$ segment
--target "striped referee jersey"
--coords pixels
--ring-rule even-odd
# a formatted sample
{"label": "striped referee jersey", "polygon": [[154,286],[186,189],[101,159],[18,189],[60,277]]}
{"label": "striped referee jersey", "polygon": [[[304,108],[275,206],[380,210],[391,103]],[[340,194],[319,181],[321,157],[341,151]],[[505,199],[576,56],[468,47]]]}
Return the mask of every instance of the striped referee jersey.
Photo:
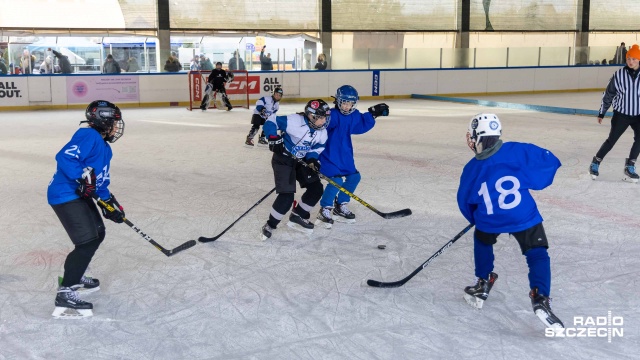
{"label": "striped referee jersey", "polygon": [[625,65],[624,67],[616,71],[611,78],[605,91],[604,90],[598,117],[603,118],[611,105],[614,111],[630,116],[635,116],[640,115],[640,78],[638,74],[640,70],[634,70]]}

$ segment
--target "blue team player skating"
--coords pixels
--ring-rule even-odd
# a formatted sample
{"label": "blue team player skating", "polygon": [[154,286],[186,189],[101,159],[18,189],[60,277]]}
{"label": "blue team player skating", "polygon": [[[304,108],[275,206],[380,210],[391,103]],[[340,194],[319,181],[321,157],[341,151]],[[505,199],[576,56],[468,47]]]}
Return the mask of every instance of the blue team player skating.
{"label": "blue team player skating", "polygon": [[475,274],[478,280],[475,285],[466,287],[464,297],[467,302],[478,309],[482,307],[498,277],[494,271],[494,258],[493,247],[499,234],[508,233],[518,241],[522,253],[526,258],[529,270],[530,297],[534,313],[548,327],[554,329],[564,328],[563,323],[552,312],[550,302],[551,273],[547,239],[542,223],[543,219],[529,190],[541,190],[552,184],[556,172],[561,165],[560,161],[549,151],[532,144],[509,142],[503,143],[500,138],[502,129],[500,121],[495,114],[478,114],[472,118],[467,135],[467,143],[476,155],[465,166],[461,176],[457,197],[458,205],[463,215],[471,224],[475,224],[474,241]]}
{"label": "blue team player skating", "polygon": [[[389,107],[383,103],[370,107],[366,113],[361,113],[356,108],[359,98],[357,90],[349,85],[343,85],[337,89],[335,99],[335,109],[332,113],[332,119],[327,128],[328,138],[325,149],[320,155],[320,162],[322,166],[322,174],[328,177],[347,190],[353,193],[361,180],[361,176],[355,165],[351,135],[364,134],[373,128],[376,122],[375,118],[379,116],[389,116]],[[321,208],[315,223],[318,227],[321,223],[326,228],[331,228],[334,220],[347,223],[355,223],[355,214],[348,209],[350,198],[347,194],[341,192],[333,185],[328,183],[320,201]]]}
{"label": "blue team player skating", "polygon": [[64,274],[55,299],[55,309],[52,315],[57,318],[79,318],[92,316],[93,305],[89,302],[82,300],[79,295],[80,291],[88,292],[98,290],[100,284],[99,280],[84,275],[93,256],[105,237],[105,226],[93,199],[94,193],[117,211],[110,212],[101,205],[103,216],[117,223],[123,223],[125,215],[123,209],[109,190],[110,180],[110,163],[112,156],[112,150],[109,144],[118,140],[124,134],[124,123],[119,107],[107,101],[100,100],[90,103],[85,112],[86,122],[90,126],[78,129],[70,140],[56,155],[57,169],[48,187],[47,194],[48,201],[59,219],[75,247],[68,255],[64,264]]}
{"label": "blue team player skating", "polygon": [[[283,116],[272,115],[265,123],[263,128],[268,141],[269,148],[273,153],[271,162],[273,171],[277,196],[274,202],[267,222],[262,228],[262,240],[269,238],[287,212],[292,208],[287,225],[292,228],[308,234],[313,232],[314,224],[309,221],[311,209],[316,205],[323,193],[323,186],[317,173],[320,169],[319,156],[324,149],[327,138],[326,127],[331,123],[331,110],[328,104],[320,99],[310,101],[305,105],[304,112]],[[294,197],[296,190],[296,180],[305,191],[301,197],[300,202],[294,204]],[[300,160],[307,164],[301,164]]]}

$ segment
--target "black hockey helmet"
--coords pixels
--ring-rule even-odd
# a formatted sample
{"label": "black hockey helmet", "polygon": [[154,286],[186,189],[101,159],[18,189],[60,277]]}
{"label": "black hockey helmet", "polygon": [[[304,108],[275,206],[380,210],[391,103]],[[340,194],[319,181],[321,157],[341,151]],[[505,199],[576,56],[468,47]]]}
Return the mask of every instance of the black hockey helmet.
{"label": "black hockey helmet", "polygon": [[283,94],[283,90],[281,86],[277,86],[273,89],[272,94],[272,96],[278,94],[280,94],[282,98]]}
{"label": "black hockey helmet", "polygon": [[88,123],[93,128],[105,136],[105,141],[113,143],[119,139],[124,134],[124,123],[120,109],[114,104],[108,101],[102,100],[97,100],[90,103],[85,110],[86,121],[82,121],[81,123]]}
{"label": "black hockey helmet", "polygon": [[[330,116],[331,110],[329,106],[326,102],[321,99],[317,99],[311,100],[305,105],[305,116],[309,122],[309,126],[316,130],[326,129],[330,121]],[[315,124],[318,117],[326,117],[325,123],[319,126]]]}

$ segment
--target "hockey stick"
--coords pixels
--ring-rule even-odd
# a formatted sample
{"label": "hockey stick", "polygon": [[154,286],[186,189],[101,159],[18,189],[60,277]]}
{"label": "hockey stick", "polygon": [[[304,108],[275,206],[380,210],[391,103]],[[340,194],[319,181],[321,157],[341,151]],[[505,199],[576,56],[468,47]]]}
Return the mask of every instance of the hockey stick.
{"label": "hockey stick", "polygon": [[231,228],[248,213],[254,208],[258,205],[276,190],[276,188],[274,188],[270,191],[257,202],[237,219],[230,225],[220,233],[217,235],[213,237],[207,238],[209,237],[199,237],[197,241],[205,243],[215,241],[228,231]]}
{"label": "hockey stick", "polygon": [[330,178],[310,167],[307,163],[302,160],[297,158],[291,154],[285,151],[284,154],[298,161],[299,163],[308,168],[315,173],[321,178],[338,189],[364,206],[368,208],[380,216],[386,219],[390,219],[404,217],[411,215],[412,211],[409,208],[400,210],[394,212],[386,213],[380,211],[357,196],[341,186],[334,181]]}
{"label": "hockey stick", "polygon": [[[173,249],[168,250],[163,247],[142,231],[127,219],[123,218],[124,223],[126,224],[139,234],[146,240],[152,244],[156,248],[168,257],[173,255],[179,252],[187,249],[192,247],[196,245],[196,240],[190,240],[180,245]],[[101,199],[95,194],[93,196],[98,203],[109,211],[112,212],[117,211],[112,206]]]}
{"label": "hockey stick", "polygon": [[419,267],[406,277],[400,280],[393,282],[383,282],[369,279],[366,284],[373,287],[392,288],[399,287],[403,285],[428,265],[429,265],[431,261],[441,254],[455,242],[460,238],[474,226],[473,224],[469,224],[459,233],[452,239],[448,242]]}

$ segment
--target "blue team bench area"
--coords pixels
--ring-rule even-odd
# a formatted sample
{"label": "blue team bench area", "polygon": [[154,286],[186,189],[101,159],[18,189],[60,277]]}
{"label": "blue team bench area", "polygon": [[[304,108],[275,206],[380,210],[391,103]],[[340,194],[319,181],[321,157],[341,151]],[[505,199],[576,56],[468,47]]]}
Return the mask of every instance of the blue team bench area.
{"label": "blue team bench area", "polygon": [[[428,95],[416,94],[411,94],[411,98],[420,99],[439,101],[444,101],[462,103],[492,107],[515,109],[531,111],[554,113],[562,114],[577,115],[598,116],[598,110],[592,110],[551,106],[527,104],[505,102],[475,99],[456,97],[452,97]],[[613,117],[613,112],[607,112],[606,116]]]}

